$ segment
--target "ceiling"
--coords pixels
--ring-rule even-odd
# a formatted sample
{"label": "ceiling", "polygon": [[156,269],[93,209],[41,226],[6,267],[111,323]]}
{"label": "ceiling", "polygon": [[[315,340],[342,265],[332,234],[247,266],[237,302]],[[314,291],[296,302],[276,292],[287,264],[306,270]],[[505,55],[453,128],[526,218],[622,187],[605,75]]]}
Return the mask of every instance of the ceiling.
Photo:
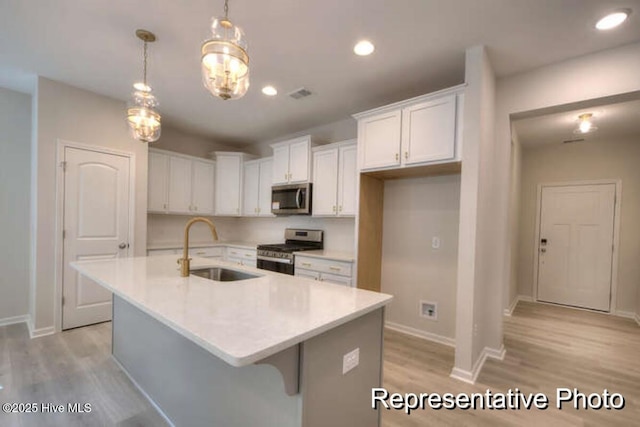
{"label": "ceiling", "polygon": [[[610,140],[628,137],[640,138],[640,99],[595,106],[522,119],[514,121],[513,125],[518,137],[519,142],[525,147],[535,147],[550,144],[560,144],[566,141],[581,139],[586,141],[595,140]],[[578,124],[578,116],[584,113],[593,113],[592,124],[597,127],[597,131],[584,134],[573,134]]]}
{"label": "ceiling", "polygon": [[[150,46],[149,81],[161,104],[164,123],[223,142],[240,144],[266,140],[345,118],[354,113],[464,82],[464,49],[477,44],[486,44],[497,75],[501,77],[569,58],[640,40],[640,0],[406,0],[400,1],[378,0],[230,0],[230,18],[246,32],[251,60],[251,88],[246,96],[233,102],[214,98],[201,86],[199,48],[208,35],[210,16],[222,14],[223,0],[192,0],[188,2],[152,0],[120,1],[55,0],[0,0],[0,86],[24,89],[36,74],[121,100],[128,100],[132,83],[141,79],[142,44],[133,34],[138,27],[154,31],[159,40]],[[635,11],[622,27],[603,34],[594,29],[594,22],[607,11],[626,6]],[[363,37],[372,40],[377,48],[370,57],[356,57],[351,50],[355,42]],[[295,101],[285,94],[304,86],[314,95]],[[266,98],[259,90],[265,84],[274,84],[281,92],[274,98]]]}

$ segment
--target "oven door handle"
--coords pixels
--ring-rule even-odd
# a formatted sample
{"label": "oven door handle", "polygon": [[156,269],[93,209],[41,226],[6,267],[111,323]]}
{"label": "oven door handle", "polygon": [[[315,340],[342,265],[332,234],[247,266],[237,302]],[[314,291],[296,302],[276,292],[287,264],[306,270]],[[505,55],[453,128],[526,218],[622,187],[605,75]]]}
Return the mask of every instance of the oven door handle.
{"label": "oven door handle", "polygon": [[298,188],[296,194],[296,205],[298,209],[301,209],[301,197],[300,197],[302,193],[302,189],[300,188]]}
{"label": "oven door handle", "polygon": [[292,264],[292,260],[288,259],[278,258],[274,258],[257,255],[257,259],[260,260],[271,262],[274,262],[284,264]]}

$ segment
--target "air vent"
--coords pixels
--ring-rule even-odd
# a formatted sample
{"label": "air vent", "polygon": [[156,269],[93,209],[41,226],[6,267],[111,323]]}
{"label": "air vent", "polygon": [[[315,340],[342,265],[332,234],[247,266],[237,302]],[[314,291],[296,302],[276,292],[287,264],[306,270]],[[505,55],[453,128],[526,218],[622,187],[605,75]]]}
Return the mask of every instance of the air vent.
{"label": "air vent", "polygon": [[308,96],[312,94],[309,90],[303,87],[296,90],[288,94],[288,96],[292,97],[292,98],[297,100]]}
{"label": "air vent", "polygon": [[574,139],[564,140],[563,143],[566,144],[578,142],[582,142],[586,140],[583,138],[576,138],[578,139]]}

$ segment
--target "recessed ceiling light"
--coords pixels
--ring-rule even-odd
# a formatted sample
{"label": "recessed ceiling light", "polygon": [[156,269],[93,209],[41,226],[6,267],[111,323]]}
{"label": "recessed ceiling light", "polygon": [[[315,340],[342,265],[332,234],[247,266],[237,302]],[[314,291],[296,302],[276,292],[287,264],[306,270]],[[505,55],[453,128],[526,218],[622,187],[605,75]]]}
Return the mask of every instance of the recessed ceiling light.
{"label": "recessed ceiling light", "polygon": [[353,50],[355,54],[361,56],[365,56],[369,55],[374,52],[375,48],[374,46],[370,41],[366,40],[361,40],[363,41],[360,41],[355,45]]}
{"label": "recessed ceiling light", "polygon": [[615,28],[622,24],[628,17],[632,10],[627,9],[623,9],[610,13],[599,20],[596,24],[596,28],[600,30],[607,30]]}
{"label": "recessed ceiling light", "polygon": [[278,94],[277,89],[273,86],[269,85],[262,87],[262,93],[265,95],[270,96],[274,96]]}

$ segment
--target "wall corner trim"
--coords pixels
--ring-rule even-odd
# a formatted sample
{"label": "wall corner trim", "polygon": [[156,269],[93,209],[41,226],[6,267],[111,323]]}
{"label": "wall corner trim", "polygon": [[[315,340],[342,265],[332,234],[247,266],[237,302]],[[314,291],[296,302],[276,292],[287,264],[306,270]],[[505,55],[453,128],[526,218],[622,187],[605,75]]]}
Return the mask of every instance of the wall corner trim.
{"label": "wall corner trim", "polygon": [[37,338],[45,336],[52,335],[55,333],[55,327],[53,326],[43,328],[35,329],[34,325],[32,324],[32,320],[29,318],[27,322],[29,333],[31,339]]}
{"label": "wall corner trim", "polygon": [[445,345],[451,347],[455,347],[455,339],[448,337],[424,331],[414,328],[402,325],[397,323],[386,321],[385,324],[385,328],[398,332],[422,339],[434,342]]}
{"label": "wall corner trim", "polygon": [[487,358],[496,359],[502,361],[506,354],[506,350],[503,345],[498,349],[496,349],[485,347],[473,367],[472,371],[467,371],[454,367],[449,377],[471,384],[475,384],[478,376],[482,369]]}
{"label": "wall corner trim", "polygon": [[19,315],[21,316],[16,316],[4,318],[0,319],[0,327],[5,326],[22,323],[28,323],[29,317],[28,315]]}

